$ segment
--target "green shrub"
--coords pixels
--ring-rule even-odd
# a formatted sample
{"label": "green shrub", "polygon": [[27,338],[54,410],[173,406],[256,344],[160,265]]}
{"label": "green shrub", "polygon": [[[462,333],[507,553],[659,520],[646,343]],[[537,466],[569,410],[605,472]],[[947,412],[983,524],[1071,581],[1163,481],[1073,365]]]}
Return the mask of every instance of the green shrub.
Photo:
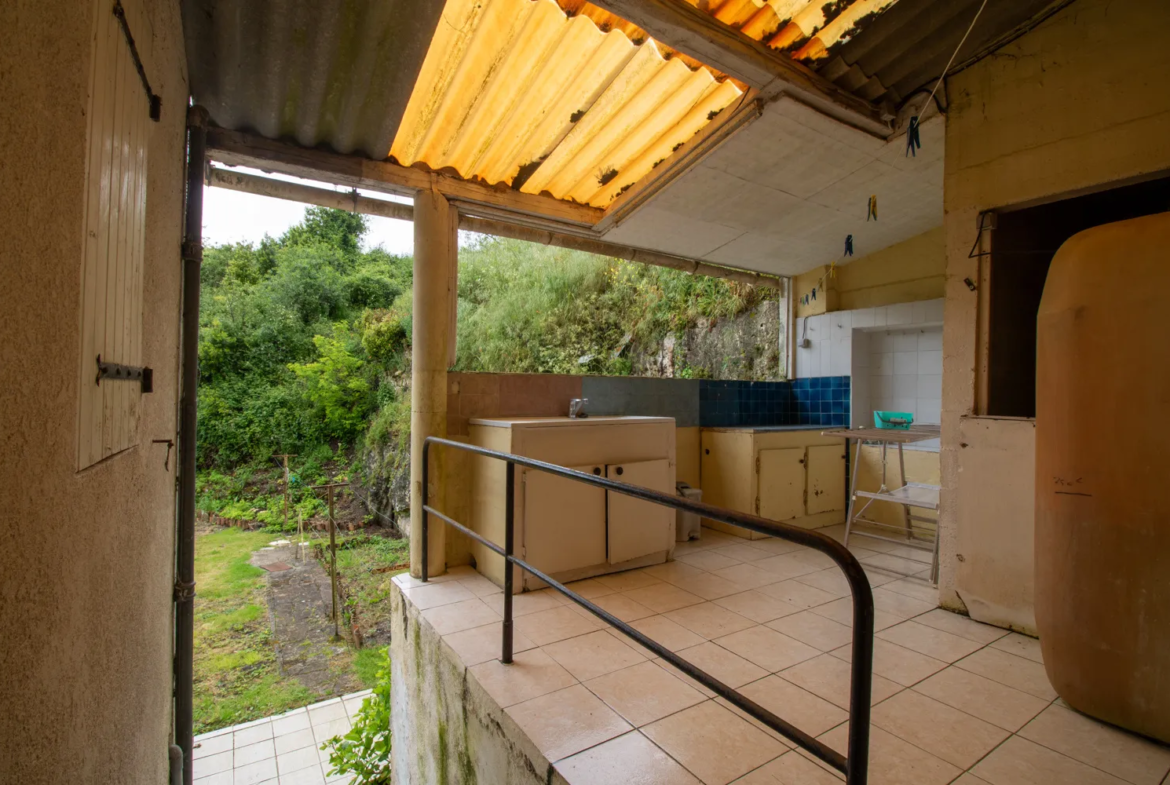
{"label": "green shrub", "polygon": [[343,736],[335,736],[322,745],[321,749],[330,751],[330,776],[347,774],[354,775],[353,784],[358,785],[385,785],[390,782],[390,765],[391,739],[390,720],[391,708],[390,697],[391,689],[389,663],[385,661],[383,668],[377,675],[377,683],[372,692],[364,701],[351,730]]}

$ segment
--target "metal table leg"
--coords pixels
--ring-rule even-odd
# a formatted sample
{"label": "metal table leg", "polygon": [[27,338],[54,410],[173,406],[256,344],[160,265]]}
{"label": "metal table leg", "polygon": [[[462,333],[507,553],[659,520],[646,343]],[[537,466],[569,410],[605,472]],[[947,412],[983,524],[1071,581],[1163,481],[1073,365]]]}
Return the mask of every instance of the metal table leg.
{"label": "metal table leg", "polygon": [[[859,476],[860,454],[860,450],[862,446],[863,440],[856,438],[856,448],[854,462],[852,469],[852,476],[848,506],[845,535],[844,538],[844,545],[848,547],[850,534],[855,510],[857,485]],[[846,448],[848,452],[848,443]]]}

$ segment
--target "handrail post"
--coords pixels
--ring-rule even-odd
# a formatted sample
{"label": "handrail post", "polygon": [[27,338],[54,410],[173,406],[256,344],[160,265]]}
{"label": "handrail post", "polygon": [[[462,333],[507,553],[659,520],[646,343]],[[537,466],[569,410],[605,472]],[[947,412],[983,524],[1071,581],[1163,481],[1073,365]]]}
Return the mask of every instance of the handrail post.
{"label": "handrail post", "polygon": [[863,568],[855,562],[852,568],[840,565],[851,585],[853,608],[853,629],[848,744],[846,762],[846,785],[867,785],[870,732],[874,629],[874,610],[871,586]]}
{"label": "handrail post", "polygon": [[502,650],[501,662],[507,664],[513,662],[513,575],[514,527],[515,465],[507,460],[506,467],[505,511],[505,532],[504,595],[503,599]]}
{"label": "handrail post", "polygon": [[429,505],[429,454],[431,443],[429,439],[424,441],[422,452],[421,483],[422,483],[421,496],[423,507],[421,514],[421,535],[422,539],[421,548],[421,579],[424,583],[428,581],[429,545],[428,516],[427,509]]}

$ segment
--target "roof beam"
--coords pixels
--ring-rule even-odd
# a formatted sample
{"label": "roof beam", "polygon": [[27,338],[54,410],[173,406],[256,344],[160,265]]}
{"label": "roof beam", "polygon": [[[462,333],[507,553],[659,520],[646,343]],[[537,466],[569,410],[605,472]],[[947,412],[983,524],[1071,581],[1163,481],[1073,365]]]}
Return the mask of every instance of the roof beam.
{"label": "roof beam", "polygon": [[653,38],[755,88],[767,100],[789,95],[841,121],[883,138],[891,134],[890,126],[876,107],[846,91],[799,63],[734,29],[688,3],[675,0],[590,0],[593,4],[625,19],[643,29]]}
{"label": "roof beam", "polygon": [[378,161],[355,155],[344,155],[268,139],[258,135],[209,127],[207,135],[208,159],[232,166],[244,166],[292,176],[411,197],[420,190],[436,190],[462,206],[465,212],[475,213],[481,206],[485,215],[508,215],[529,223],[545,224],[579,232],[588,232],[603,216],[602,209],[556,199],[550,196],[527,194],[507,188],[496,188],[450,175],[400,165],[389,160]]}
{"label": "roof beam", "polygon": [[[459,226],[462,230],[538,243],[680,270],[689,273],[727,279],[751,285],[774,287],[781,285],[778,277],[625,246],[600,240],[524,226],[513,223],[466,215],[459,212]],[[400,220],[413,221],[413,209],[410,205],[317,187],[218,168],[210,168],[207,182],[210,186],[248,193]]]}

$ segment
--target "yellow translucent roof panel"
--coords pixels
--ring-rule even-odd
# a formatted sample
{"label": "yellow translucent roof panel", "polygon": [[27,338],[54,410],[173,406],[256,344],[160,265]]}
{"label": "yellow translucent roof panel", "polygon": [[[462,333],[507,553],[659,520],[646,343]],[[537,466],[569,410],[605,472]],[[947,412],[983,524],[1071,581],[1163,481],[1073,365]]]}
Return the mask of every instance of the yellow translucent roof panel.
{"label": "yellow translucent roof panel", "polygon": [[600,24],[579,8],[567,10],[553,0],[448,0],[389,154],[401,164],[455,172],[459,176],[604,208],[744,93],[740,84],[661,47],[631,24]]}

